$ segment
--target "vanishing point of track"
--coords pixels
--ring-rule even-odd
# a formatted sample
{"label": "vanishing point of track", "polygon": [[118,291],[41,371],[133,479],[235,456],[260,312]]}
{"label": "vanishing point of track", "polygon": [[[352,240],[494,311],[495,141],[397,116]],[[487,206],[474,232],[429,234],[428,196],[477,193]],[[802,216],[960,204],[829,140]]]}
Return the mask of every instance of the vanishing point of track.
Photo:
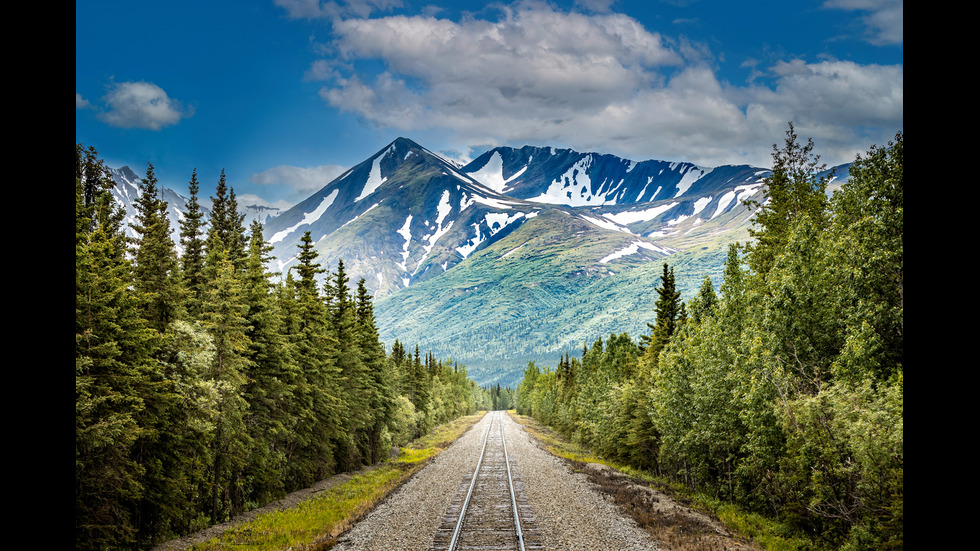
{"label": "vanishing point of track", "polygon": [[542,548],[518,475],[512,471],[503,429],[504,413],[498,411],[489,413],[488,426],[484,435],[482,448],[474,469],[460,484],[458,493],[446,514],[433,543],[433,550],[452,551],[465,549],[482,550],[506,550],[523,551]]}

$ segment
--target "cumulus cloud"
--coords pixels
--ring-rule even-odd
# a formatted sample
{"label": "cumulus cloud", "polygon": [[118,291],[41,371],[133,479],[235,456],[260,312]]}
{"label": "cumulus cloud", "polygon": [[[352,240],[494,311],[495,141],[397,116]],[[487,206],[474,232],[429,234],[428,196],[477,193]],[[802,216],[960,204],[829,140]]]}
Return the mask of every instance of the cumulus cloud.
{"label": "cumulus cloud", "polygon": [[[767,83],[738,87],[720,81],[711,66],[712,54],[705,45],[667,38],[623,14],[563,12],[543,3],[523,3],[503,7],[498,20],[465,18],[458,22],[425,16],[335,20],[332,58],[312,67],[307,76],[320,76],[326,83],[319,95],[333,107],[355,114],[371,124],[398,129],[447,128],[467,144],[538,143],[614,152],[641,159],[687,160],[708,166],[738,162],[769,166],[773,136],[781,136],[790,120],[801,135],[827,138],[834,149],[824,160],[846,162],[871,143],[882,143],[902,127],[902,67],[862,66],[851,62],[790,60],[757,69]],[[379,60],[384,69],[374,75],[356,69],[361,62]]]}
{"label": "cumulus cloud", "polygon": [[76,93],[76,109],[89,109],[93,107],[90,102],[82,97],[77,91]]}
{"label": "cumulus cloud", "polygon": [[292,190],[290,193],[291,197],[285,200],[304,198],[314,191],[318,190],[343,173],[347,168],[337,165],[324,165],[312,167],[300,167],[285,165],[281,165],[255,174],[250,177],[251,182],[258,185],[284,187]]}
{"label": "cumulus cloud", "polygon": [[826,8],[860,11],[864,13],[862,20],[866,27],[868,35],[867,40],[871,43],[877,45],[890,45],[903,44],[904,14],[904,0],[827,0],[824,5]]}
{"label": "cumulus cloud", "polygon": [[108,110],[98,114],[99,119],[113,126],[128,128],[142,128],[156,130],[175,124],[181,119],[192,115],[192,111],[184,108],[180,102],[169,97],[165,91],[155,84],[143,81],[137,82],[125,82],[114,84],[110,90],[103,98]]}

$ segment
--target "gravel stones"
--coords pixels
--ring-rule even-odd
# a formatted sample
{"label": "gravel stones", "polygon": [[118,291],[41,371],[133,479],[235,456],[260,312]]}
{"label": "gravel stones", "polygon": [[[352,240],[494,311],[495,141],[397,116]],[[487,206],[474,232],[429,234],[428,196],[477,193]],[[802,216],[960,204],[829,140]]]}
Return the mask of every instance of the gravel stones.
{"label": "gravel stones", "polygon": [[[590,550],[595,549],[652,550],[657,548],[648,535],[637,527],[633,521],[619,513],[610,499],[594,490],[584,474],[574,473],[560,460],[537,446],[531,436],[508,416],[504,415],[504,431],[513,468],[520,476],[544,548],[550,550]],[[456,494],[461,480],[475,468],[482,443],[482,437],[489,424],[488,415],[379,505],[362,521],[340,538],[335,550],[424,551],[429,549],[446,511]]]}

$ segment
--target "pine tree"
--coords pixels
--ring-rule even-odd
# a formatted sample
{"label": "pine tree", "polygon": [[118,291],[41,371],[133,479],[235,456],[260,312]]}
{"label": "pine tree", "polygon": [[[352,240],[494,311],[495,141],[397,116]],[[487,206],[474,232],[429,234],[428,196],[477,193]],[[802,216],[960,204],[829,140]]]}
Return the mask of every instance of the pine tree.
{"label": "pine tree", "polygon": [[792,124],[790,122],[783,149],[773,145],[773,167],[771,175],[765,178],[765,197],[762,201],[748,200],[744,204],[758,210],[752,222],[759,228],[750,228],[749,232],[755,241],[746,247],[752,252],[748,257],[750,268],[756,273],[764,277],[772,267],[776,256],[788,238],[791,226],[801,215],[809,216],[818,227],[823,227],[825,210],[827,202],[826,189],[828,178],[819,174],[826,170],[826,165],[819,164],[819,156],[813,153],[814,144],[810,138],[805,145],[799,143]]}
{"label": "pine tree", "polygon": [[76,549],[99,549],[130,546],[134,541],[136,529],[132,506],[142,493],[142,468],[132,461],[132,451],[141,433],[139,419],[144,407],[139,388],[140,371],[152,363],[152,334],[139,314],[139,305],[129,290],[131,284],[130,263],[125,257],[126,239],[121,227],[122,211],[116,207],[102,178],[91,173],[84,177],[98,183],[88,190],[76,174],[76,388],[75,495]]}
{"label": "pine tree", "polygon": [[180,221],[181,233],[181,244],[183,248],[183,254],[181,258],[181,265],[184,283],[187,294],[187,305],[188,315],[193,319],[197,318],[200,314],[204,283],[204,264],[205,244],[203,239],[204,215],[198,200],[199,186],[196,169],[192,173],[189,185],[190,198],[187,204],[187,210]]}
{"label": "pine tree", "polygon": [[641,336],[641,348],[654,359],[668,343],[675,332],[679,322],[684,316],[684,306],[680,299],[680,293],[676,288],[673,269],[664,262],[661,284],[656,290],[658,294],[658,299],[655,306],[656,319],[654,324],[647,324],[653,334]]}
{"label": "pine tree", "polygon": [[157,196],[163,191],[158,186],[153,165],[149,163],[146,174],[141,183],[141,192],[136,204],[136,225],[132,228],[136,234],[133,255],[135,260],[133,273],[136,290],[142,295],[145,302],[144,313],[151,327],[162,333],[166,331],[170,323],[181,315],[183,307],[183,293],[176,254],[171,236],[169,219],[166,214],[167,203]]}
{"label": "pine tree", "polygon": [[214,339],[215,353],[210,375],[218,395],[216,428],[212,446],[213,460],[211,479],[211,521],[217,522],[240,510],[244,503],[238,487],[240,474],[244,467],[249,444],[243,421],[247,406],[242,396],[246,372],[249,368],[248,350],[251,343],[248,338],[247,305],[243,299],[241,282],[235,277],[234,268],[223,248],[218,247],[208,252],[207,268],[208,284],[202,309],[204,326]]}

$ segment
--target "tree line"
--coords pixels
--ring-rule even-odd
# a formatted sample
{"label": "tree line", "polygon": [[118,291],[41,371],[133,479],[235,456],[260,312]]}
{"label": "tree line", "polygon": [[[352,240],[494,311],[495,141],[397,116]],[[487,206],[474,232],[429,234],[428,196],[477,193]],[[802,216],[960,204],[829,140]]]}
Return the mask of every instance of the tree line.
{"label": "tree line", "polygon": [[903,545],[903,136],[900,132],[886,147],[873,147],[850,167],[850,179],[830,197],[812,141],[800,142],[791,124],[783,148],[774,147],[774,165],[764,201],[747,204],[757,211],[749,245],[731,245],[718,293],[708,277],[689,303],[682,302],[674,284],[673,270],[664,263],[651,333],[634,340],[624,332],[584,347],[580,357],[563,356],[555,369],[528,365],[518,391],[517,407],[604,456],[680,482],[693,489],[778,519],[822,549],[901,549]]}
{"label": "tree line", "polygon": [[113,201],[111,173],[94,148],[76,144],[76,549],[145,549],[164,539],[186,534],[273,500],[333,474],[383,460],[392,448],[430,431],[436,425],[490,406],[490,394],[467,378],[466,367],[411,350],[397,340],[389,352],[378,337],[371,300],[362,280],[352,285],[341,260],[331,272],[319,263],[308,231],[299,246],[297,266],[284,276],[269,272],[270,249],[257,222],[247,229],[223,170],[206,216],[198,200],[199,184],[196,170],[190,176],[187,209],[180,221],[178,252],[152,163],[141,182],[132,239],[127,237],[123,210]]}

